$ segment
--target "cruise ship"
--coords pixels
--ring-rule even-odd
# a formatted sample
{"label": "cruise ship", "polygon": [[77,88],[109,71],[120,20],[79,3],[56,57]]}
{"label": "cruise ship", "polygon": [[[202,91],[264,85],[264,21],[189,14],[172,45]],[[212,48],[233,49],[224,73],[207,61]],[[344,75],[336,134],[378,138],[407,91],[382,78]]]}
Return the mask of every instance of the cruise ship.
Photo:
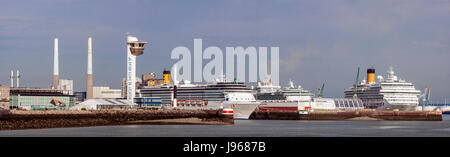
{"label": "cruise ship", "polygon": [[255,96],[257,100],[261,102],[261,104],[258,108],[258,110],[263,111],[298,111],[299,101],[311,101],[314,95],[308,91],[303,89],[301,86],[295,87],[291,79],[288,87],[281,88],[280,86],[276,86],[271,83],[271,80],[266,79],[262,82],[258,82],[258,86],[256,87],[256,91]]}
{"label": "cruise ship", "polygon": [[147,98],[160,101],[165,107],[174,107],[174,100],[176,100],[176,107],[183,110],[214,110],[224,108],[233,108],[235,119],[248,119],[251,114],[257,107],[260,103],[255,100],[254,92],[242,82],[227,82],[223,79],[221,80],[217,80],[213,82],[205,84],[192,84],[186,80],[176,86],[172,84],[165,84],[157,86],[148,86],[138,90],[138,98],[136,99],[141,101]]}
{"label": "cruise ship", "polygon": [[[419,102],[420,91],[415,89],[414,85],[410,82],[400,79],[396,76],[392,67],[390,67],[385,76],[377,76],[378,81],[375,81],[375,69],[371,68],[367,69],[367,80],[364,80],[359,83],[356,88],[356,96],[361,99],[364,104],[367,108],[387,110],[392,110],[396,109],[401,110],[415,110]],[[354,97],[355,91],[353,86],[345,91],[345,98],[350,98]]]}
{"label": "cruise ship", "polygon": [[263,82],[258,83],[258,85],[256,89],[257,93],[255,95],[256,99],[262,103],[258,108],[259,111],[287,111],[310,110],[362,110],[364,107],[362,102],[358,99],[330,98],[314,98],[314,94],[304,89],[300,85],[295,87],[293,82],[289,80],[289,86],[281,88],[280,86],[273,86],[270,80],[266,80]]}

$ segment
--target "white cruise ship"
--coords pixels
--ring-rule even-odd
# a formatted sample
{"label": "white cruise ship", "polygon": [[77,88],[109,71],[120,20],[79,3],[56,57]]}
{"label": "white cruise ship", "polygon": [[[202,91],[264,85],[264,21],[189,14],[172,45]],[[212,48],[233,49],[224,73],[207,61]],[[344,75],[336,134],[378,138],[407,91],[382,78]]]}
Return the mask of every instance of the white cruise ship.
{"label": "white cruise ship", "polygon": [[301,86],[295,87],[292,81],[290,81],[289,87],[284,87],[276,86],[272,85],[271,80],[266,79],[262,82],[258,82],[258,86],[256,88],[257,93],[255,93],[256,99],[262,103],[258,108],[258,110],[263,111],[298,111],[299,101],[311,101],[314,95],[308,91],[303,89]]}
{"label": "white cruise ship", "polygon": [[257,101],[261,101],[261,105],[258,108],[259,111],[287,111],[310,110],[361,110],[364,108],[362,102],[358,99],[327,98],[314,98],[314,94],[302,88],[301,86],[295,87],[293,82],[289,80],[289,86],[287,87],[273,86],[270,80],[264,80],[264,82],[259,82],[257,89],[256,87],[257,93],[255,94]]}
{"label": "white cruise ship", "polygon": [[223,108],[233,108],[234,112],[234,119],[248,119],[253,111],[255,110],[260,103],[256,101],[252,90],[246,86],[243,82],[227,82],[223,80],[219,80],[206,84],[192,84],[188,81],[184,81],[175,88],[173,84],[166,84],[158,86],[146,87],[138,90],[138,96],[137,101],[141,101],[146,99],[151,100],[159,99],[159,103],[167,107],[172,107],[174,98],[177,100],[176,107],[183,110],[215,110]]}
{"label": "white cruise ship", "polygon": [[[392,67],[390,68],[385,76],[377,76],[377,80],[375,83],[375,69],[371,68],[367,70],[367,80],[363,80],[357,86],[356,94],[358,98],[362,100],[366,108],[379,109],[385,109],[390,110],[394,109],[405,110],[415,110],[415,109],[419,103],[419,99],[420,91],[415,89],[414,85],[410,82],[400,79],[396,76]],[[345,91],[345,98],[352,98],[355,92],[353,86]]]}

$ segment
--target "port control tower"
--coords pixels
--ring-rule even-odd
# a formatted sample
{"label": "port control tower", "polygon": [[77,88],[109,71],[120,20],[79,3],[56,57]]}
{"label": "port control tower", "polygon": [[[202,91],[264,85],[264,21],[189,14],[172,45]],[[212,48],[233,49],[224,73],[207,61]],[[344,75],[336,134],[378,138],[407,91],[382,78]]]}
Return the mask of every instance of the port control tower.
{"label": "port control tower", "polygon": [[144,45],[148,43],[144,41],[140,41],[135,37],[128,34],[127,35],[127,100],[134,102],[134,100],[136,92],[136,84],[135,86],[136,80],[136,56],[142,55],[144,52]]}

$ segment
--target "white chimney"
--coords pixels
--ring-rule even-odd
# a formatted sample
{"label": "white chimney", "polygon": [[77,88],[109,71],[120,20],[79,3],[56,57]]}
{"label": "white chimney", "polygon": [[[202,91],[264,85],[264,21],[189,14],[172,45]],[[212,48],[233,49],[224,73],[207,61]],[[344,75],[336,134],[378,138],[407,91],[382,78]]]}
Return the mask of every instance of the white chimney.
{"label": "white chimney", "polygon": [[11,71],[10,80],[11,84],[11,88],[15,87],[13,86],[14,84],[14,74],[12,69]]}
{"label": "white chimney", "polygon": [[58,44],[58,38],[55,38],[54,41],[54,59],[53,76],[53,89],[58,89],[59,79],[59,61],[58,57],[59,59]]}
{"label": "white chimney", "polygon": [[16,84],[17,88],[20,87],[19,84],[20,75],[19,74],[19,70],[17,70],[17,77],[16,75],[17,81],[16,83],[17,85]]}
{"label": "white chimney", "polygon": [[88,39],[88,61],[87,74],[93,74],[92,69],[92,39],[90,36]]}
{"label": "white chimney", "polygon": [[58,44],[58,38],[55,38],[54,41],[54,61],[53,74],[55,75],[59,75],[59,59]]}

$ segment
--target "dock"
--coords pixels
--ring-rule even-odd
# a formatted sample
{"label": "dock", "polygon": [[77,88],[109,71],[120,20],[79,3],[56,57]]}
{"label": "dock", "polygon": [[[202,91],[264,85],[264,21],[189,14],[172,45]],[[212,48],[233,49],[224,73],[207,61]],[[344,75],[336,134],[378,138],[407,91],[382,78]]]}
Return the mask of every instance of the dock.
{"label": "dock", "polygon": [[253,113],[250,117],[250,119],[257,120],[383,120],[406,121],[442,121],[442,113],[434,111],[320,111],[308,112],[304,113],[297,111],[258,111]]}

